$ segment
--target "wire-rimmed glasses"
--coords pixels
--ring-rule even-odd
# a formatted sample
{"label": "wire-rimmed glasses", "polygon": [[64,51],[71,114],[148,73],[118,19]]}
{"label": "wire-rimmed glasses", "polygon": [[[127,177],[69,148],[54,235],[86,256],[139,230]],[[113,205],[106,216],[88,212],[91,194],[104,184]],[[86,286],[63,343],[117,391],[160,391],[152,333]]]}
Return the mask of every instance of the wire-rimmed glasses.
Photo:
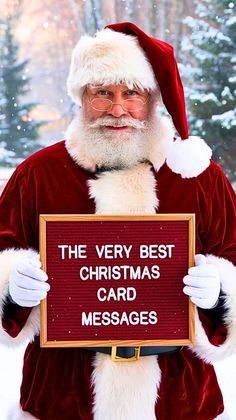
{"label": "wire-rimmed glasses", "polygon": [[132,112],[136,112],[141,110],[146,103],[147,102],[147,98],[146,101],[137,98],[133,99],[125,99],[120,103],[116,103],[109,99],[103,98],[95,98],[89,101],[89,102],[92,108],[98,111],[110,111],[114,105],[118,104],[122,107],[124,111]]}

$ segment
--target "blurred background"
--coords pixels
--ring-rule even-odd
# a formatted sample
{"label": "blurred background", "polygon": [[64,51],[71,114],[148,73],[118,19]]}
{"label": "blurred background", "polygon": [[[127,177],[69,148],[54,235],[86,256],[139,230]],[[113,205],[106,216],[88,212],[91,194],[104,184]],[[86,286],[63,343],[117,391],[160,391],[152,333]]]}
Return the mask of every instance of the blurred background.
{"label": "blurred background", "polygon": [[[150,35],[161,39],[173,45],[184,85],[190,133],[204,138],[212,148],[214,158],[221,166],[236,189],[236,24],[235,1],[226,0],[49,0],[0,0],[0,193],[17,164],[34,151],[63,139],[65,130],[75,112],[79,112],[67,96],[66,83],[72,49],[81,35],[87,33],[92,35],[106,24],[121,21],[131,21],[139,26]],[[17,353],[0,347],[0,365],[2,381],[0,388],[0,419],[4,420],[6,406],[17,398],[21,372],[22,348]],[[232,358],[222,364],[217,365],[217,370],[224,392],[227,407],[232,420],[236,420],[236,395],[234,383],[236,372],[236,359]]]}

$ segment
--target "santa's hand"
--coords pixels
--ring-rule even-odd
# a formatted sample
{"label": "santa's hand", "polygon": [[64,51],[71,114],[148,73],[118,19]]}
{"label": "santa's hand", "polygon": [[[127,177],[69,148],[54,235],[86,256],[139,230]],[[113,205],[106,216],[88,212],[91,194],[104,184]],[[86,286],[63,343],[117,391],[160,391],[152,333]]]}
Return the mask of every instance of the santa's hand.
{"label": "santa's hand", "polygon": [[217,267],[211,264],[206,264],[206,259],[204,255],[199,254],[195,256],[195,266],[188,269],[188,275],[184,277],[183,281],[186,286],[185,286],[183,290],[186,295],[190,296],[191,301],[199,307],[205,309],[210,309],[216,306],[220,293],[220,278],[219,273]]}
{"label": "santa's hand", "polygon": [[17,263],[13,268],[10,273],[9,278],[9,292],[11,300],[15,303],[21,306],[26,307],[31,307],[35,306],[39,304],[41,300],[45,298],[51,286],[46,282],[48,278],[47,274],[42,270],[40,269],[41,265],[40,261],[32,258],[32,259],[25,260]]}

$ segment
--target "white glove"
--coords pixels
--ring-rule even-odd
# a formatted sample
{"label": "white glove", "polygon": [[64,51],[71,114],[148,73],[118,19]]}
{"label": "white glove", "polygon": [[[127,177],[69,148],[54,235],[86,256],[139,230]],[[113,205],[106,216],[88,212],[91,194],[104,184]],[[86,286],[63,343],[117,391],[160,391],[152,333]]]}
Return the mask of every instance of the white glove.
{"label": "white glove", "polygon": [[183,290],[186,295],[190,296],[191,301],[199,307],[205,309],[209,309],[213,308],[217,304],[220,293],[220,278],[218,270],[216,266],[212,264],[206,264],[206,259],[204,255],[199,254],[195,256],[195,266],[188,269],[188,273],[183,280],[184,284],[186,285]]}
{"label": "white glove", "polygon": [[24,307],[31,307],[35,306],[39,304],[41,300],[45,298],[51,286],[46,282],[48,278],[47,274],[42,270],[40,269],[41,263],[39,260],[31,258],[23,261],[19,261],[13,268],[10,272],[9,279],[9,293],[12,300],[17,304]]}

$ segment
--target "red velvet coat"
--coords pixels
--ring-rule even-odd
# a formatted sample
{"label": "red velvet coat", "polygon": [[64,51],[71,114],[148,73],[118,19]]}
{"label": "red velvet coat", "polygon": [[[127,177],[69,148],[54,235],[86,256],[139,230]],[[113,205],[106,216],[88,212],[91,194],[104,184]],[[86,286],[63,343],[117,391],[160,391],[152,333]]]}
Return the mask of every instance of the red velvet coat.
{"label": "red velvet coat", "polygon": [[[34,154],[18,167],[6,187],[0,199],[0,250],[8,248],[29,248],[39,249],[39,214],[82,214],[95,212],[95,204],[93,199],[89,198],[87,181],[97,177],[76,164],[67,152],[63,141]],[[21,391],[21,404],[24,410],[43,420],[92,420],[93,388],[91,384],[92,363],[95,353],[78,348],[57,348],[41,349],[38,337],[27,348],[25,355]],[[221,170],[215,163],[211,162],[210,166],[198,177],[185,179],[171,171],[165,163],[158,172],[152,171],[157,183],[159,203],[158,213],[196,213],[196,253],[209,254],[222,257],[236,264],[235,246],[236,242],[235,213],[236,202],[232,188]],[[155,410],[158,420],[211,420],[223,411],[223,400],[212,365],[205,363],[203,359],[186,347],[177,353],[159,355],[158,360],[161,371],[161,381]],[[221,308],[211,310],[198,310],[203,327],[211,343],[217,346],[224,342],[227,332],[227,328],[222,321]],[[8,303],[4,309],[3,326],[9,335],[16,336],[22,328],[31,310]]]}

